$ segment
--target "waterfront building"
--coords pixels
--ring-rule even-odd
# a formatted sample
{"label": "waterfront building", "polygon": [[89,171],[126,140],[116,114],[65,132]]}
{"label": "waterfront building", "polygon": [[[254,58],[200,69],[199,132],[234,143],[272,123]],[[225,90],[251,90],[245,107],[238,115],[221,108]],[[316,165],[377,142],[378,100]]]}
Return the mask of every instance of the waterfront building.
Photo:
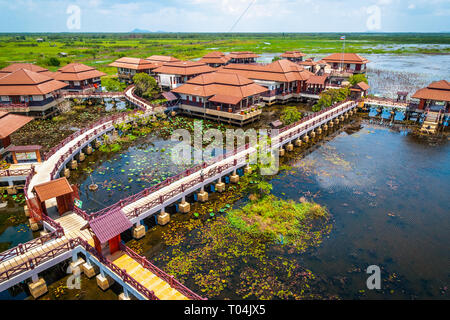
{"label": "waterfront building", "polygon": [[334,53],[330,55],[322,59],[322,60],[331,65],[333,72],[338,73],[342,73],[351,75],[356,74],[366,73],[367,69],[366,65],[370,61],[366,59],[355,53]]}
{"label": "waterfront building", "polygon": [[26,69],[20,69],[12,73],[0,77],[0,111],[8,112],[21,113],[32,116],[39,117],[45,117],[50,115],[57,111],[57,105],[62,101],[60,97],[61,90],[69,85],[65,83],[54,79],[41,73],[37,73]]}
{"label": "waterfront building", "polygon": [[246,51],[243,52],[231,52],[228,56],[230,59],[229,63],[234,64],[249,64],[256,63],[256,59],[260,56],[252,52]]}
{"label": "waterfront building", "polygon": [[153,70],[159,67],[162,64],[150,62],[149,60],[137,58],[123,57],[108,65],[112,67],[117,67],[119,81],[127,83],[132,83],[132,78],[138,73],[146,73],[150,75],[154,75]]}
{"label": "waterfront building", "polygon": [[77,63],[71,63],[61,68],[55,73],[53,75],[53,79],[66,83],[68,86],[64,88],[64,91],[88,93],[89,92],[101,92],[101,78],[107,74],[102,72],[101,72],[92,67],[83,64]]}
{"label": "waterfront building", "polygon": [[216,68],[227,65],[230,62],[231,58],[223,53],[219,52],[215,51],[217,52],[211,52],[202,57],[203,58],[199,60],[199,62],[205,63],[211,67]]}
{"label": "waterfront building", "polygon": [[238,74],[219,72],[215,72],[201,75],[189,80],[184,84],[171,91],[179,96],[180,108],[185,113],[215,120],[221,120],[240,125],[253,121],[261,114],[262,99],[261,95],[268,89],[257,84],[253,81]]}
{"label": "waterfront building", "polygon": [[234,73],[252,80],[257,84],[265,87],[269,90],[263,94],[263,101],[270,104],[277,102],[286,102],[293,98],[300,98],[299,94],[306,91],[307,87],[306,82],[313,74],[297,64],[287,60],[279,60],[267,65],[256,65],[232,64],[222,67],[220,70],[227,73]]}
{"label": "waterfront building", "polygon": [[177,62],[167,63],[153,70],[156,75],[156,79],[162,88],[170,90],[177,88],[191,79],[199,75],[207,73],[211,73],[215,71],[215,69],[202,62],[184,61]]}
{"label": "waterfront building", "polygon": [[286,51],[285,53],[281,55],[281,58],[286,59],[290,61],[295,63],[302,62],[304,57],[307,55],[299,51]]}
{"label": "waterfront building", "polygon": [[425,88],[419,90],[411,97],[414,99],[418,99],[420,100],[418,109],[425,110],[429,109],[432,111],[436,111],[438,112],[442,110],[444,113],[448,113],[450,110],[450,82],[446,80],[440,80],[442,81],[437,81],[430,84]]}

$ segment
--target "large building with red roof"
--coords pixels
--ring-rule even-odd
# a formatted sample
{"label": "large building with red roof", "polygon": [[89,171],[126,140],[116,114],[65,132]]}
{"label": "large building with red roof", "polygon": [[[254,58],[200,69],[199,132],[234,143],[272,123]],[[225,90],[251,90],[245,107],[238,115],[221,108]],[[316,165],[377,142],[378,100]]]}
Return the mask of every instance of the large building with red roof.
{"label": "large building with red roof", "polygon": [[139,73],[145,73],[153,75],[153,70],[157,68],[162,65],[161,63],[153,62],[146,59],[134,58],[127,57],[123,57],[108,65],[117,68],[118,72],[118,77],[120,81],[127,83],[132,83],[133,76]]}
{"label": "large building with red roof", "polygon": [[5,111],[19,113],[24,113],[28,115],[39,116],[45,116],[55,110],[59,100],[59,96],[61,89],[67,87],[66,83],[54,79],[41,73],[37,73],[26,69],[20,69],[12,73],[0,77],[0,110]]}
{"label": "large building with red roof", "polygon": [[307,55],[299,51],[286,51],[285,53],[281,55],[281,58],[286,59],[290,61],[295,63],[303,61],[303,57],[304,57]]}
{"label": "large building with red roof", "polygon": [[355,53],[334,53],[322,59],[324,61],[329,64],[334,71],[340,70],[338,71],[354,74],[366,73],[367,69],[366,65],[369,63],[369,60]]}
{"label": "large building with red roof", "polygon": [[83,64],[77,63],[71,63],[61,68],[55,73],[53,75],[53,79],[66,83],[68,86],[64,88],[65,91],[76,92],[90,92],[101,91],[101,77],[105,76],[106,74],[97,70],[94,68]]}
{"label": "large building with red roof", "polygon": [[424,110],[429,109],[435,111],[442,110],[447,113],[450,111],[450,82],[446,80],[440,80],[442,81],[437,81],[430,84],[425,88],[418,90],[412,97],[412,98],[420,100],[419,109]]}
{"label": "large building with red roof", "polygon": [[215,68],[220,67],[226,65],[230,62],[230,57],[221,52],[215,51],[216,52],[211,52],[202,57],[203,58],[198,61],[207,64],[211,67]]}
{"label": "large building with red roof", "polygon": [[262,113],[258,106],[261,102],[261,96],[268,89],[257,84],[253,81],[238,74],[219,72],[215,72],[198,76],[189,80],[184,84],[171,91],[180,97],[180,108],[186,113],[212,119],[221,119],[231,123],[243,125],[250,121],[254,121],[255,117],[259,116]]}
{"label": "large building with red roof", "polygon": [[177,88],[191,79],[199,75],[207,73],[211,73],[215,71],[215,69],[202,62],[184,61],[177,62],[167,63],[153,70],[154,73],[156,74],[157,80],[161,87],[166,88],[170,90]]}
{"label": "large building with red roof", "polygon": [[258,65],[232,64],[222,67],[220,70],[227,73],[234,73],[250,79],[256,83],[267,88],[268,90],[263,96],[265,102],[271,104],[277,101],[287,101],[292,98],[296,98],[300,93],[306,91],[307,87],[307,81],[313,74],[297,64],[287,60],[279,60],[267,65]]}
{"label": "large building with red roof", "polygon": [[246,51],[243,52],[231,52],[228,56],[230,59],[229,63],[234,64],[249,64],[256,63],[256,59],[260,56],[252,52]]}

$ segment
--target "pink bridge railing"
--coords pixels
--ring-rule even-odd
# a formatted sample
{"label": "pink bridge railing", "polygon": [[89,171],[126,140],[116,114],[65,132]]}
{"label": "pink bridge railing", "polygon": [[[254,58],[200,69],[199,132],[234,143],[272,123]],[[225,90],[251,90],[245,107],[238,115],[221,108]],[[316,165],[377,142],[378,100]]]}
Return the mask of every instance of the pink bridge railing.
{"label": "pink bridge railing", "polygon": [[105,257],[97,252],[95,248],[94,248],[81,238],[77,238],[73,239],[70,239],[62,244],[38,255],[36,255],[23,263],[9,268],[1,272],[0,273],[0,283],[8,280],[25,272],[33,270],[37,267],[63,254],[70,252],[79,246],[96,258],[101,264],[108,268],[122,279],[122,281],[128,284],[134,288],[146,298],[150,300],[159,300],[154,293],[137,281],[124,270],[121,269]]}
{"label": "pink bridge railing", "polygon": [[[77,132],[76,135],[78,137],[84,134],[88,131],[93,129],[95,127],[99,127],[94,130],[76,143],[76,144],[69,148],[67,152],[60,156],[54,167],[53,171],[51,173],[51,180],[55,177],[59,170],[60,166],[64,163],[66,159],[72,157],[74,153],[76,153],[79,148],[91,140],[96,136],[100,134],[110,127],[108,124],[110,121],[112,126],[125,120],[129,115],[128,113],[123,113],[119,115],[115,115],[108,118],[104,119],[100,122],[92,125]],[[68,137],[55,150],[53,155],[70,141],[76,137]]]}
{"label": "pink bridge railing", "polygon": [[173,276],[166,273],[146,259],[146,257],[138,255],[138,254],[128,247],[121,243],[119,249],[141,264],[141,266],[148,270],[157,276],[161,279],[165,281],[173,288],[182,294],[186,297],[192,300],[207,300],[194,292],[185,286],[177,280]]}
{"label": "pink bridge railing", "polygon": [[[189,169],[179,174],[169,178],[162,182],[124,199],[112,205],[94,213],[90,214],[82,210],[77,210],[79,215],[88,220],[102,215],[114,209],[123,208],[144,198],[182,179],[200,171],[221,161],[230,158],[247,149],[251,146],[248,144],[233,151],[215,158],[202,164]],[[346,100],[314,114],[284,128],[279,131],[280,139],[280,143],[303,131],[315,126],[326,119],[330,119],[344,110],[349,108],[348,104],[351,102],[353,107],[359,102],[357,101]],[[193,179],[186,183],[181,185],[167,193],[134,209],[135,210],[127,215],[132,218],[137,217],[155,206],[162,204],[169,199],[201,182],[214,176],[228,169],[237,165],[238,160],[236,158],[234,162],[230,162],[221,166],[217,166],[211,169],[202,176]],[[296,131],[291,132],[286,138],[283,133],[298,126]],[[312,119],[316,120],[303,126],[302,124]],[[247,153],[243,158],[248,156]],[[240,158],[239,161],[244,160]]]}

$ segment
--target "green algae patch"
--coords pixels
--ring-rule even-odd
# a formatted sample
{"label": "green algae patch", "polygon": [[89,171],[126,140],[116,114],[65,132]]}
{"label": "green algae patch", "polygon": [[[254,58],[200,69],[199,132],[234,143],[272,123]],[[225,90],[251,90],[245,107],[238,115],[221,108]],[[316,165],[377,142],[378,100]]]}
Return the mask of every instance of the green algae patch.
{"label": "green algae patch", "polygon": [[271,195],[256,201],[251,202],[240,209],[231,211],[227,217],[232,226],[255,237],[261,237],[271,241],[280,242],[284,244],[301,245],[315,224],[315,222],[323,223],[328,221],[329,217],[328,211],[323,207],[316,203],[308,202],[300,203],[279,199]]}

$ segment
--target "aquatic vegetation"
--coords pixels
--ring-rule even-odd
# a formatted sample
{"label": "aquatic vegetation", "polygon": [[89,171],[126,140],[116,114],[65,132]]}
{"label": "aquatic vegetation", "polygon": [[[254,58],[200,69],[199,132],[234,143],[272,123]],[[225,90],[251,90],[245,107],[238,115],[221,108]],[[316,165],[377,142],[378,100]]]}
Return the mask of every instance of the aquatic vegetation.
{"label": "aquatic vegetation", "polygon": [[295,246],[304,247],[303,241],[308,241],[313,233],[313,226],[317,219],[323,219],[320,223],[327,222],[329,215],[326,209],[315,203],[304,202],[300,203],[278,199],[274,196],[267,196],[259,200],[252,202],[240,209],[231,211],[227,217],[232,226],[255,237],[262,237],[273,242],[280,242],[283,244],[291,244]]}
{"label": "aquatic vegetation", "polygon": [[108,153],[112,153],[120,151],[122,147],[121,146],[119,143],[116,143],[112,144],[105,144],[101,146],[100,146],[99,150],[102,152]]}

